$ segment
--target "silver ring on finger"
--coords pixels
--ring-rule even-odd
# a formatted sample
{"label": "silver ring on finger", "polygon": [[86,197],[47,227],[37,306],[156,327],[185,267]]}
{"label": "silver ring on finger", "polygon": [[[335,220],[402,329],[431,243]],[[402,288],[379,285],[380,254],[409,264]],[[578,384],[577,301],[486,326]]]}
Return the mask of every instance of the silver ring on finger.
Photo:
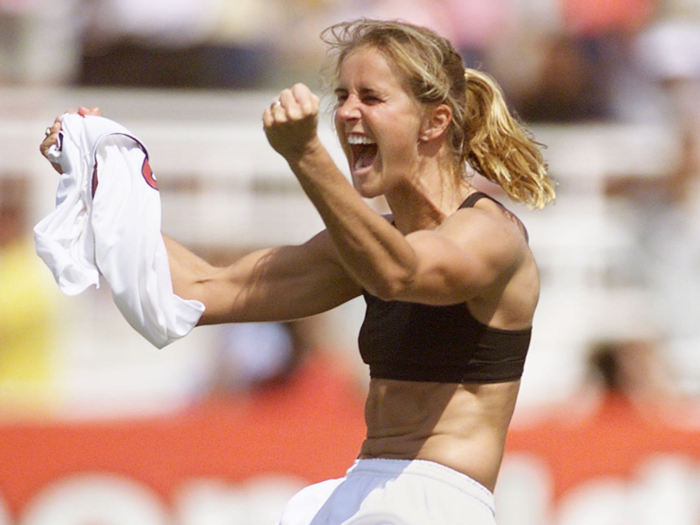
{"label": "silver ring on finger", "polygon": [[52,133],[51,127],[47,127],[45,130],[45,137],[47,137],[51,135]]}

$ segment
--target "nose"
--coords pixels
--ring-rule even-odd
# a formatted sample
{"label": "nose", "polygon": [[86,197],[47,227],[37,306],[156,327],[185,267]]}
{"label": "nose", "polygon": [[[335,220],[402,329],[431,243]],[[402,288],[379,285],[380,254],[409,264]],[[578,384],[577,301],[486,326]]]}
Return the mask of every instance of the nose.
{"label": "nose", "polygon": [[351,120],[360,118],[359,104],[359,99],[353,95],[349,95],[346,99],[339,103],[336,110],[336,115],[338,119],[345,120]]}

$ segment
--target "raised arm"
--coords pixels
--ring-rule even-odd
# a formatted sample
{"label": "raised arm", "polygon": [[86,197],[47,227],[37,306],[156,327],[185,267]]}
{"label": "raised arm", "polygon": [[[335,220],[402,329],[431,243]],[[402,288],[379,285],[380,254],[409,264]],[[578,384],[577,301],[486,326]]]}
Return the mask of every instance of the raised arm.
{"label": "raised arm", "polygon": [[287,161],[322,217],[345,268],[366,289],[381,298],[435,304],[451,304],[467,301],[491,292],[511,276],[521,262],[526,251],[526,243],[520,229],[505,217],[496,204],[488,212],[472,209],[459,211],[435,229],[423,229],[405,235],[371,209],[338,169],[316,134],[318,99],[304,86],[299,84],[281,94],[281,103],[267,108],[264,118],[267,134],[271,144]]}

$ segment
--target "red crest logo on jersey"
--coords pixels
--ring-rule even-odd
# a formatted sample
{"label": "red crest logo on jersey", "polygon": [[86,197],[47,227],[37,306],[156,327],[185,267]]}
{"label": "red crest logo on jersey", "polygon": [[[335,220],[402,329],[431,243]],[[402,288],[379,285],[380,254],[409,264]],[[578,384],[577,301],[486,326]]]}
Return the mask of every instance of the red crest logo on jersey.
{"label": "red crest logo on jersey", "polygon": [[157,180],[151,168],[147,156],[143,163],[141,172],[147,184],[154,189],[158,190]]}

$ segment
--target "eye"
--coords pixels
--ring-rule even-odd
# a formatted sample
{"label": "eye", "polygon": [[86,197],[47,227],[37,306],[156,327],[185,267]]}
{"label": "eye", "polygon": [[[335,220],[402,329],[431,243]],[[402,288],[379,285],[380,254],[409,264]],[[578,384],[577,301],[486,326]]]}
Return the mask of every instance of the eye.
{"label": "eye", "polygon": [[348,98],[348,94],[345,92],[340,91],[336,91],[336,105],[338,106],[343,104]]}
{"label": "eye", "polygon": [[367,95],[363,97],[362,101],[367,105],[373,105],[377,104],[381,102],[380,98],[374,95]]}

